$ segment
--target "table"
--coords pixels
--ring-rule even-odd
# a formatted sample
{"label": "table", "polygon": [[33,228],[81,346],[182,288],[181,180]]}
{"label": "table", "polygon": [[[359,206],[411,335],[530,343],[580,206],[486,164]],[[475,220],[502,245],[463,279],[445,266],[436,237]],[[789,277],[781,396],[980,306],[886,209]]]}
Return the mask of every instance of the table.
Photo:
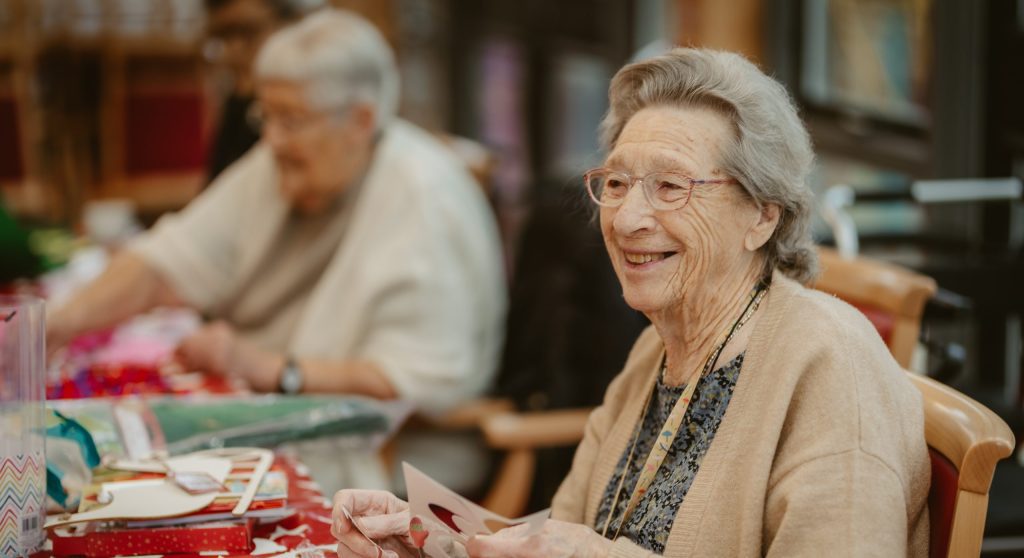
{"label": "table", "polygon": [[[223,378],[195,373],[170,372],[161,363],[175,343],[154,343],[151,335],[125,337],[123,328],[116,332],[111,330],[80,337],[73,345],[75,358],[62,367],[59,377],[51,374],[47,387],[48,399],[90,399],[131,395],[157,395],[172,396],[203,394],[215,396],[236,396],[248,394],[246,389]],[[278,522],[256,527],[253,538],[257,546],[249,552],[254,556],[310,558],[335,557],[336,542],[331,533],[331,504],[311,477],[310,470],[295,454],[278,451],[274,465],[288,475],[288,506],[295,513]],[[408,414],[412,407],[394,406],[387,415],[390,426],[381,436],[388,437]],[[181,321],[179,316],[165,313],[149,319],[143,330],[166,331],[166,322]],[[210,554],[183,554],[172,554],[173,558],[196,558]],[[127,356],[138,360],[126,363],[118,362]],[[44,551],[37,558],[49,558],[52,554]],[[240,556],[225,554],[224,558]]]}

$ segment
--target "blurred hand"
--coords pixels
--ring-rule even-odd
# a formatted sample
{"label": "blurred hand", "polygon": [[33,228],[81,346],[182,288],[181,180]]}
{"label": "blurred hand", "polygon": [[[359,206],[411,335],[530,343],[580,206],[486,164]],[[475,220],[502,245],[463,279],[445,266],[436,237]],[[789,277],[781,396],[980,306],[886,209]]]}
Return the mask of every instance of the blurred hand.
{"label": "blurred hand", "polygon": [[[410,520],[408,504],[387,491],[375,490],[341,490],[334,496],[334,504],[332,533],[339,541],[338,556],[365,558],[401,558],[418,556],[414,549],[407,545],[408,532]],[[346,508],[359,526],[353,525],[341,508]],[[378,543],[383,549],[378,548]]]}
{"label": "blurred hand", "polygon": [[188,370],[197,370],[218,375],[229,375],[236,371],[235,365],[238,341],[237,336],[232,327],[223,321],[217,321],[205,325],[187,337],[180,343],[175,352],[175,358]]}
{"label": "blurred hand", "polygon": [[610,553],[612,542],[585,525],[548,519],[542,531],[528,537],[521,537],[517,535],[526,529],[525,525],[505,529],[492,536],[478,536],[470,539],[466,545],[466,550],[471,558],[577,558],[606,557]]}
{"label": "blurred hand", "polygon": [[217,375],[230,376],[242,379],[255,391],[272,392],[277,390],[285,359],[283,355],[262,350],[258,346],[239,337],[233,328],[224,321],[216,321],[204,326],[181,342],[175,352],[175,359],[187,370],[196,370]]}

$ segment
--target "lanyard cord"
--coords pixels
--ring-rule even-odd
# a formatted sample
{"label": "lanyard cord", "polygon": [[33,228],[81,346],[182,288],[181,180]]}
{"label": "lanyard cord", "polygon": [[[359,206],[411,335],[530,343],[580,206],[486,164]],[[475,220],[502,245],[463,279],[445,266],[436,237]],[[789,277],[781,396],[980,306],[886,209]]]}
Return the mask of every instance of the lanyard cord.
{"label": "lanyard cord", "polygon": [[[652,483],[678,433],[680,425],[699,381],[713,368],[722,352],[738,330],[746,323],[757,309],[770,284],[762,279],[754,288],[743,311],[727,331],[722,340],[710,351],[698,376],[692,379],[680,396],[661,429],[659,437],[653,444],[616,530],[614,538],[617,539],[623,527]],[[651,401],[650,391],[644,403],[644,410],[634,435],[627,461],[622,471],[609,512],[602,530],[602,536],[607,538],[607,533],[621,497],[625,479],[633,460],[640,435]]]}

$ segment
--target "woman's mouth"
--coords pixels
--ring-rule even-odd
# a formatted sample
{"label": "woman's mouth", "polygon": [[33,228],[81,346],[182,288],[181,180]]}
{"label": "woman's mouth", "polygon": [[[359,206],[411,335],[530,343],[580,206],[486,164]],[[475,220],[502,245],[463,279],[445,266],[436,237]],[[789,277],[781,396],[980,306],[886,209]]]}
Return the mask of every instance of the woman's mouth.
{"label": "woman's mouth", "polygon": [[627,264],[632,268],[638,268],[649,267],[677,254],[677,252],[668,251],[670,252],[623,252]]}

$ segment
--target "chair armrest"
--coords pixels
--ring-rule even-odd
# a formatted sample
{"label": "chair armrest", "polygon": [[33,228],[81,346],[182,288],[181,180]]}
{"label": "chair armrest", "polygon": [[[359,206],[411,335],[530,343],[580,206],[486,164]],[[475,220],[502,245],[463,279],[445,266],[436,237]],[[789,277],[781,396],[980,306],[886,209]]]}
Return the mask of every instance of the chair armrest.
{"label": "chair armrest", "polygon": [[480,398],[458,406],[438,416],[429,417],[420,415],[416,418],[433,428],[444,430],[463,430],[480,428],[483,422],[491,417],[515,412],[516,406],[512,400],[500,398]]}
{"label": "chair armrest", "polygon": [[525,449],[576,445],[582,438],[586,423],[592,409],[588,408],[520,413],[503,413],[485,419],[480,425],[489,446],[496,449]]}

